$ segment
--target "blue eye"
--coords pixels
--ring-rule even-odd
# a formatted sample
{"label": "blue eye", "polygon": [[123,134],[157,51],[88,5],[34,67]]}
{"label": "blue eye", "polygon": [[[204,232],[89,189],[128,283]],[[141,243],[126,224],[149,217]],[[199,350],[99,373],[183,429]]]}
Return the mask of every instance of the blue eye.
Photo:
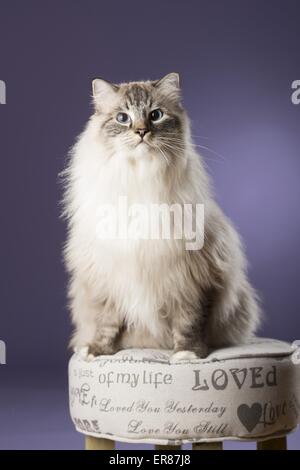
{"label": "blue eye", "polygon": [[131,121],[130,117],[127,113],[121,112],[119,112],[116,117],[116,119],[119,123],[123,124],[127,124]]}
{"label": "blue eye", "polygon": [[163,111],[160,109],[158,108],[154,110],[150,113],[150,120],[153,122],[160,120],[163,116]]}

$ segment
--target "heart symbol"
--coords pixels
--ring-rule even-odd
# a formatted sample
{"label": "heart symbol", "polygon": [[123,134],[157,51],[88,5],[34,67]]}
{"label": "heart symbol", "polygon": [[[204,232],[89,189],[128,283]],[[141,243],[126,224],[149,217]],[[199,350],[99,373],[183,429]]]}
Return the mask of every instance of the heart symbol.
{"label": "heart symbol", "polygon": [[238,417],[240,421],[244,426],[247,430],[249,432],[251,432],[255,427],[258,423],[262,413],[262,406],[258,403],[254,403],[251,407],[246,404],[242,404],[238,407],[237,412]]}

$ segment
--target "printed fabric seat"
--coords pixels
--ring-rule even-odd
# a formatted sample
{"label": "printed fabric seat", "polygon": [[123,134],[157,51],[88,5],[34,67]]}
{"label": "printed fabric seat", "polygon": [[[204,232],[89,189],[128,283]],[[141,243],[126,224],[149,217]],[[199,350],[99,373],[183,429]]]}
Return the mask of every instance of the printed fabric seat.
{"label": "printed fabric seat", "polygon": [[212,352],[207,358],[172,362],[172,351],[147,349],[127,349],[110,356],[100,356],[90,361],[84,360],[78,352],[73,355],[69,363],[69,391],[70,413],[77,431],[87,436],[86,449],[114,448],[114,441],[157,444],[157,448],[171,448],[186,443],[192,443],[194,449],[221,448],[223,440],[257,440],[260,448],[285,448],[285,436],[296,428],[300,421],[300,350],[298,346],[272,339],[254,338],[249,344],[221,349]]}

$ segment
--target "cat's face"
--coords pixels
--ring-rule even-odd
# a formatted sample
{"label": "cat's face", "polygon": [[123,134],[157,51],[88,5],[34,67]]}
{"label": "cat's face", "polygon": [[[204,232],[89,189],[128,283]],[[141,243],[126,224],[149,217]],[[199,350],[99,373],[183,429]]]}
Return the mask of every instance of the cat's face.
{"label": "cat's face", "polygon": [[157,81],[130,82],[118,85],[112,84],[102,79],[94,79],[93,84],[93,89],[96,114],[99,118],[99,130],[108,146],[117,151],[124,150],[132,155],[136,155],[148,153],[155,153],[167,162],[173,160],[184,148],[184,112],[180,102],[179,78],[177,73],[172,73]]}

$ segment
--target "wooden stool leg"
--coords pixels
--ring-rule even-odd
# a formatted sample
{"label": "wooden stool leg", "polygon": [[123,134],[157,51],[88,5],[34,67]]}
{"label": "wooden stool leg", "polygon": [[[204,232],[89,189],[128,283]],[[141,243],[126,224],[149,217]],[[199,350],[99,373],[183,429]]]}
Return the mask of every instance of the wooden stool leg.
{"label": "wooden stool leg", "polygon": [[86,436],[85,441],[85,449],[88,450],[113,450],[115,447],[115,442],[112,440],[102,438],[98,438],[91,436]]}
{"label": "wooden stool leg", "polygon": [[192,445],[192,449],[195,450],[223,450],[223,443],[221,442],[202,442],[204,443],[198,442],[200,443],[195,443]]}
{"label": "wooden stool leg", "polygon": [[158,450],[180,450],[181,448],[181,446],[173,445],[155,445],[155,449]]}
{"label": "wooden stool leg", "polygon": [[257,450],[287,450],[287,439],[285,435],[284,437],[269,439],[270,440],[261,441],[257,442]]}

